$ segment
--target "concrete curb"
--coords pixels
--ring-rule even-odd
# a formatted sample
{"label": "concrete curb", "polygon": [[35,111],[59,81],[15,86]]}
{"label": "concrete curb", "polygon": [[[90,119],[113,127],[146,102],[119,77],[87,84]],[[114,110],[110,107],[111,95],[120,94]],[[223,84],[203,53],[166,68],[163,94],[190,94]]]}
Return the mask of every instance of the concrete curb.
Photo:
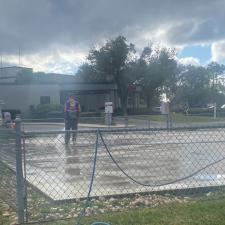
{"label": "concrete curb", "polygon": [[[80,123],[79,122],[78,127],[83,128],[81,127],[88,128],[107,128],[109,127],[107,125],[93,124],[88,124]],[[62,126],[64,127],[64,123],[24,123],[24,125],[47,125]],[[123,125],[113,125],[108,128],[124,128],[126,127]],[[135,128],[136,126],[134,125],[130,125],[126,128]]]}

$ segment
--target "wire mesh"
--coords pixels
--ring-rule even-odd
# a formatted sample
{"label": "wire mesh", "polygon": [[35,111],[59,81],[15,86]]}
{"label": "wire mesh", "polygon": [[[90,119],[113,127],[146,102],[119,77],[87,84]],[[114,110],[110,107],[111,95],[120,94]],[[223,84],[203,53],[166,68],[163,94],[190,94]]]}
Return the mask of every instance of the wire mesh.
{"label": "wire mesh", "polygon": [[[64,217],[75,217],[79,212],[82,201],[79,202],[69,209],[68,204],[71,202],[76,202],[75,199],[84,199],[86,196],[91,175],[92,164],[91,162],[93,157],[95,145],[96,136],[95,132],[87,132],[83,133],[79,132],[71,132],[71,136],[76,135],[76,143],[70,142],[67,146],[65,143],[65,132],[57,133],[58,132],[40,133],[24,134],[24,150],[26,162],[26,180],[28,184],[27,187],[27,214],[28,220],[58,219],[62,217],[62,213]],[[64,204],[63,208],[59,206],[60,212],[55,204],[59,204],[60,202]],[[33,187],[36,187],[36,193],[33,192]],[[37,199],[37,204],[34,203]]]}
{"label": "wire mesh", "polygon": [[[110,157],[119,171],[116,175],[120,172],[124,175],[120,184],[121,191],[124,193],[128,192],[152,191],[202,187],[216,185],[224,185],[224,172],[225,167],[223,166],[225,157],[224,149],[225,145],[224,129],[212,129],[211,128],[198,130],[155,130],[119,132],[114,133],[102,132],[102,138],[104,145],[110,155]],[[132,191],[130,189],[130,182],[134,182],[137,184],[133,184]],[[104,161],[99,159],[101,163]]]}
{"label": "wire mesh", "polygon": [[4,127],[0,127],[0,181],[0,199],[4,202],[5,206],[5,208],[7,211],[7,216],[10,216],[12,221],[16,222],[17,220],[16,213],[16,186],[15,155],[15,133],[10,129]]}
{"label": "wire mesh", "polygon": [[140,128],[150,129],[153,128],[174,128],[178,127],[180,128],[187,127],[191,127],[214,126],[218,126],[225,125],[225,122],[224,117],[219,117],[215,118],[212,116],[207,116],[199,114],[197,115],[187,115],[179,113],[171,112],[170,114],[148,115],[141,115],[122,117],[114,117],[113,120],[115,124],[126,127],[133,128],[131,127]]}
{"label": "wire mesh", "polygon": [[[224,191],[225,179],[225,127],[215,127],[176,128],[164,129],[135,129],[131,128],[105,129],[99,129],[100,136],[97,145],[97,156],[96,169],[91,197],[91,204],[87,207],[86,215],[97,215],[102,213],[137,208],[141,206],[152,207],[177,202],[191,201],[197,197],[202,200],[209,197],[209,193]],[[24,172],[26,187],[26,221],[45,221],[77,217],[82,209],[89,187],[92,171],[96,140],[96,130],[81,130],[74,132],[70,132],[71,138],[69,145],[65,145],[65,135],[68,131],[29,131],[23,133],[22,139],[24,158]],[[72,135],[76,133],[76,142],[72,141]],[[7,158],[6,148],[3,155]]]}

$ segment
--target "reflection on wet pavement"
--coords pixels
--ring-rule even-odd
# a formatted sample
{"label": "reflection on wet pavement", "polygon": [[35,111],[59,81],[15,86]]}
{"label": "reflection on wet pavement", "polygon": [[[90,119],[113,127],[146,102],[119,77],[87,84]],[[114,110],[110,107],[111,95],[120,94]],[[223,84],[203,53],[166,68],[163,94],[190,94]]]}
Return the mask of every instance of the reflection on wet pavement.
{"label": "reflection on wet pavement", "polygon": [[[222,161],[205,169],[199,173],[188,179],[175,183],[157,187],[154,186],[174,181],[189,175],[211,163],[225,157],[225,137],[223,128],[214,130],[186,131],[182,130],[178,131],[159,131],[131,132],[103,133],[104,140],[114,158],[123,170],[130,176],[139,182],[153,186],[151,187],[143,187],[126,178],[111,160],[101,141],[99,143],[96,173],[93,189],[92,196],[101,196],[165,190],[225,185],[225,163]],[[94,132],[88,133],[78,133],[77,142],[74,144],[70,143],[68,146],[64,144],[64,136],[52,134],[46,135],[39,134],[25,139],[26,176],[28,181],[51,198],[55,200],[60,200],[86,197],[92,171],[96,137]],[[15,167],[15,153],[13,140],[9,140],[9,143],[1,143],[0,150],[0,158],[6,162],[12,167]]]}

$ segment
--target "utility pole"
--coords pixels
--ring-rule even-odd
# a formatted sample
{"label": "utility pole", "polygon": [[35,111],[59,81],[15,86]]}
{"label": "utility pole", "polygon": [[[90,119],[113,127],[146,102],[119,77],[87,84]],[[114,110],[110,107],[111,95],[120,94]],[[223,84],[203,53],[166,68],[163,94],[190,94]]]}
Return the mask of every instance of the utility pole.
{"label": "utility pole", "polygon": [[21,63],[21,51],[19,46],[19,59],[18,57],[19,61],[19,67]]}
{"label": "utility pole", "polygon": [[1,62],[0,67],[1,65],[0,70],[0,76],[2,76],[2,71],[3,65],[2,52],[1,50]]}
{"label": "utility pole", "polygon": [[214,108],[213,113],[213,118],[216,119],[217,117],[217,107],[215,93],[215,74],[213,74],[213,91],[212,89],[213,93],[213,110]]}

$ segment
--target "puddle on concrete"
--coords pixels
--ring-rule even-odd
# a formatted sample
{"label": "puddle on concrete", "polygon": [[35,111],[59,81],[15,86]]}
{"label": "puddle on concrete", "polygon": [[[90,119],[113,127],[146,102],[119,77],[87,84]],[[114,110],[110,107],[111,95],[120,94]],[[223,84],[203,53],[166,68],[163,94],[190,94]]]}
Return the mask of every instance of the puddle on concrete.
{"label": "puddle on concrete", "polygon": [[193,177],[195,180],[204,181],[211,181],[215,182],[220,181],[225,181],[225,174],[199,174],[201,175],[197,175]]}

